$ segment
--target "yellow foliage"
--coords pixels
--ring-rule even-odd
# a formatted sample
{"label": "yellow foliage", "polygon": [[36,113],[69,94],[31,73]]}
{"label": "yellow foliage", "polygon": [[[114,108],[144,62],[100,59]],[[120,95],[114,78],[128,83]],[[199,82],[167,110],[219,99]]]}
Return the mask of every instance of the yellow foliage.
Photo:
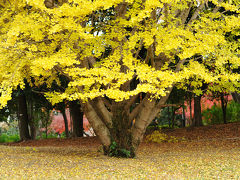
{"label": "yellow foliage", "polygon": [[172,136],[168,136],[167,134],[161,132],[161,130],[155,130],[154,132],[148,135],[147,136],[146,138],[147,142],[161,143],[164,142],[176,142],[185,141],[185,138],[180,138]]}
{"label": "yellow foliage", "polygon": [[[215,0],[210,1],[168,0],[161,1],[155,0],[137,1],[129,0],[125,1],[121,0],[79,0],[59,1],[59,4],[53,3],[53,7],[47,8],[43,0],[21,0],[13,1],[0,1],[0,90],[1,94],[0,99],[1,106],[5,106],[11,95],[12,91],[18,87],[24,88],[24,79],[35,79],[34,87],[45,83],[50,87],[53,81],[57,79],[59,74],[66,76],[70,82],[64,93],[50,92],[46,95],[55,103],[65,99],[71,100],[78,99],[85,101],[101,96],[106,96],[117,101],[122,101],[141,92],[152,94],[152,97],[157,98],[166,95],[168,87],[176,85],[183,88],[191,80],[197,94],[201,93],[198,89],[203,81],[213,85],[210,90],[228,89],[232,91],[239,91],[239,73],[233,73],[233,69],[238,69],[240,65],[239,50],[239,42],[226,35],[238,36],[240,27],[239,8],[239,1],[220,2]],[[135,77],[140,82],[134,90],[122,88]],[[232,16],[222,11],[214,12],[215,6],[208,7],[208,2],[232,12]],[[191,20],[187,18],[188,9],[196,10],[196,16]],[[202,58],[201,63],[193,57],[200,54]],[[202,3],[206,3],[201,10]]]}

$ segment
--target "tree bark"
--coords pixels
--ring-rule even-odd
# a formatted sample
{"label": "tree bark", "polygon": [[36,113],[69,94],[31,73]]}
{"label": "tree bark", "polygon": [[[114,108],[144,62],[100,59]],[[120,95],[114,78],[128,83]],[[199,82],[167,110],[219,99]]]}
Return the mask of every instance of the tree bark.
{"label": "tree bark", "polygon": [[221,93],[220,97],[221,101],[222,112],[223,114],[223,120],[224,124],[227,124],[227,119],[226,115],[227,111],[227,101],[228,103],[227,99],[224,98],[224,93]]}
{"label": "tree bark", "polygon": [[36,128],[34,120],[34,116],[33,114],[34,110],[32,98],[31,97],[28,101],[29,111],[29,121],[30,131],[30,135],[32,140],[36,139]]}
{"label": "tree bark", "polygon": [[166,103],[172,88],[169,88],[169,93],[165,96],[158,100],[154,99],[150,100],[150,94],[147,94],[141,102],[136,104],[137,99],[135,95],[128,100],[126,100],[119,102],[111,101],[111,108],[106,107],[106,105],[102,99],[103,98],[96,98],[87,102],[82,104],[84,108],[84,112],[94,130],[94,131],[99,138],[103,146],[104,152],[105,154],[110,156],[127,157],[135,157],[137,149],[143,138],[147,127],[157,115],[161,110],[161,106]]}
{"label": "tree bark", "polygon": [[68,121],[66,115],[65,108],[60,110],[63,116],[65,128],[65,132],[67,139],[69,136],[69,132],[68,125]]}
{"label": "tree bark", "polygon": [[111,143],[111,137],[110,132],[106,125],[103,122],[94,109],[90,102],[90,101],[84,104],[84,111],[88,120],[93,128],[94,130],[94,131],[99,138],[103,146],[104,154],[108,154]]}
{"label": "tree bark", "polygon": [[85,114],[81,111],[80,107],[81,109],[80,103],[79,105],[78,101],[74,101],[70,102],[70,111],[72,119],[73,125],[73,132],[72,136],[75,137],[82,137],[83,135],[83,114]]}
{"label": "tree bark", "polygon": [[194,96],[194,113],[193,126],[203,126],[202,120],[201,107],[201,96]]}
{"label": "tree bark", "polygon": [[174,129],[175,123],[175,109],[172,105],[172,109],[171,107],[172,111],[171,122],[171,128]]}
{"label": "tree bark", "polygon": [[190,114],[189,125],[192,126],[193,126],[193,122],[192,113],[192,95],[193,94],[189,93],[189,102]]}
{"label": "tree bark", "polygon": [[68,122],[66,115],[66,107],[65,102],[61,102],[57,104],[56,107],[59,111],[60,110],[61,113],[63,117],[65,128],[65,132],[67,139],[69,137],[69,133]]}
{"label": "tree bark", "polygon": [[186,127],[186,119],[185,108],[183,104],[182,109],[182,127]]}
{"label": "tree bark", "polygon": [[29,132],[29,127],[28,129],[29,121],[27,108],[26,97],[23,91],[21,90],[20,89],[20,94],[18,98],[18,101],[19,105],[18,103],[19,118],[18,116],[19,120],[19,124],[20,136],[20,140],[22,141],[26,140],[30,140],[31,138]]}

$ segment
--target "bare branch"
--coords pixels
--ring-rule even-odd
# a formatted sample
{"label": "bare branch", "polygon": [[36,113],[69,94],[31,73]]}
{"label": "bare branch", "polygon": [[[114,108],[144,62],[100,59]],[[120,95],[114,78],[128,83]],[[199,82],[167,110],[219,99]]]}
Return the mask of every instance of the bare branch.
{"label": "bare branch", "polygon": [[193,14],[191,18],[188,23],[188,24],[192,24],[192,22],[196,19],[199,14],[199,13],[204,7],[205,3],[203,1],[197,8]]}

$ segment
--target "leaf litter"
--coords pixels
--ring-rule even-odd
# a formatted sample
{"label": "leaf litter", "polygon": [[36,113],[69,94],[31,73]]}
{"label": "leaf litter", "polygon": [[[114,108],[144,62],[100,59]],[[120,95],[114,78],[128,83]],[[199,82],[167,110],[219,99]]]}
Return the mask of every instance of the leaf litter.
{"label": "leaf litter", "polygon": [[185,141],[174,142],[152,143],[145,141],[140,145],[136,158],[132,159],[124,159],[104,156],[100,149],[100,143],[97,137],[61,139],[48,139],[5,144],[0,146],[0,179],[240,179],[240,123],[230,123],[226,125],[218,125],[195,128],[183,128],[172,130],[161,130],[168,136],[180,138],[184,137]]}

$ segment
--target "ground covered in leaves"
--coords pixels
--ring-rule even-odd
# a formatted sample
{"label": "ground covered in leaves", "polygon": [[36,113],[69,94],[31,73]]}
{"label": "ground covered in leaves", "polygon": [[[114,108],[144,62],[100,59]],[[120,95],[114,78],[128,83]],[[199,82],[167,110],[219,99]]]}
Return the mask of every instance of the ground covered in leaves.
{"label": "ground covered in leaves", "polygon": [[174,136],[180,138],[184,137],[184,141],[176,142],[164,142],[159,144],[146,142],[142,143],[139,149],[137,157],[133,159],[122,159],[104,156],[101,150],[99,141],[96,137],[90,138],[58,139],[51,139],[8,144],[0,145],[0,179],[240,179],[240,123],[233,123],[225,125],[219,125],[196,128],[187,128],[172,130],[161,130],[169,136]]}

